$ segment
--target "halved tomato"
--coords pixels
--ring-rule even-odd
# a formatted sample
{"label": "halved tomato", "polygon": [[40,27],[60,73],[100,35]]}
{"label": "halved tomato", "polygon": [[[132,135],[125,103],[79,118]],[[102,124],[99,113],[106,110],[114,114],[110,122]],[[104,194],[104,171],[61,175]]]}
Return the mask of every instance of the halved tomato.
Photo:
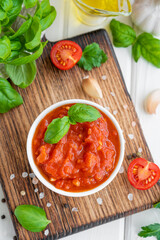
{"label": "halved tomato", "polygon": [[128,168],[128,178],[132,186],[133,185],[136,189],[145,190],[151,188],[152,186],[156,184],[160,177],[160,170],[158,166],[155,163],[147,161],[146,159],[140,158],[135,158],[130,164]]}
{"label": "halved tomato", "polygon": [[72,41],[67,40],[63,40],[58,42],[52,47],[51,51],[50,56],[53,63],[56,67],[62,70],[67,70],[72,68],[80,59],[82,55],[82,50],[80,46],[76,43]]}

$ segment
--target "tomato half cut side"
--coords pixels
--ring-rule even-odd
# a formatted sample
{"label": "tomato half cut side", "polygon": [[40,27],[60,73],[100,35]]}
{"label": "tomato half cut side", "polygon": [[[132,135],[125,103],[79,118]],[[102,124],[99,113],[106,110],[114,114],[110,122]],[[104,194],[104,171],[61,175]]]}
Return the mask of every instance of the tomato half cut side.
{"label": "tomato half cut side", "polygon": [[158,166],[155,163],[147,161],[146,159],[142,158],[135,158],[130,164],[128,168],[128,178],[131,185],[137,189],[144,190],[146,190],[150,188],[154,185],[156,184],[160,177],[160,170]]}
{"label": "tomato half cut side", "polygon": [[51,60],[56,67],[62,70],[67,70],[72,68],[80,59],[82,55],[82,50],[80,46],[76,43],[72,41],[67,40],[63,40],[58,42],[52,47],[50,55]]}

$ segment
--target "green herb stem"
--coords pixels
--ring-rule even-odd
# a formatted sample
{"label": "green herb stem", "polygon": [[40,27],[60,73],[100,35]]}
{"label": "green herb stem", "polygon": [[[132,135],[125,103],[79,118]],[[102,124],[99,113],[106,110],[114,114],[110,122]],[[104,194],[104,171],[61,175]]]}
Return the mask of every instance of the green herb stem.
{"label": "green herb stem", "polygon": [[16,32],[10,27],[8,27],[8,29],[10,32],[14,34]]}
{"label": "green herb stem", "polygon": [[29,19],[25,16],[20,14],[18,15],[20,18],[24,18],[23,19],[27,20]]}

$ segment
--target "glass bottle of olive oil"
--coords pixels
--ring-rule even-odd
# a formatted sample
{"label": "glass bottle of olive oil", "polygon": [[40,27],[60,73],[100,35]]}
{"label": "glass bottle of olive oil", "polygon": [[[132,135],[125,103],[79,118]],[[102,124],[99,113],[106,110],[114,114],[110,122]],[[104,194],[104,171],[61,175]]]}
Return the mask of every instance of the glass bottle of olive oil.
{"label": "glass bottle of olive oil", "polygon": [[77,7],[77,11],[78,17],[82,22],[88,25],[97,25],[103,22],[106,18],[106,17],[122,15],[127,16],[131,14],[131,7],[130,0],[73,0],[73,1]]}

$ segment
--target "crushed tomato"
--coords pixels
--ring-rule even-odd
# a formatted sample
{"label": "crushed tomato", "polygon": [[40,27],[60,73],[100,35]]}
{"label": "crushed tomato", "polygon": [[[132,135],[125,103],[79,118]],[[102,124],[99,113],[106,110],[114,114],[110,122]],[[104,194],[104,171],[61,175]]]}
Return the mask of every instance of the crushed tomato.
{"label": "crushed tomato", "polygon": [[50,124],[53,119],[60,117],[66,116],[69,108],[72,104],[62,106],[54,110],[45,116],[43,120],[39,124],[35,132],[32,143],[32,149],[35,162],[39,169],[39,170],[44,177],[57,188],[67,191],[74,192],[86,191],[94,188],[101,184],[108,179],[116,166],[119,158],[120,148],[120,143],[118,133],[113,123],[105,114],[101,112],[101,117],[93,122],[78,123],[75,125],[71,125],[68,133],[56,144],[49,144],[44,142],[44,135],[48,125]]}

